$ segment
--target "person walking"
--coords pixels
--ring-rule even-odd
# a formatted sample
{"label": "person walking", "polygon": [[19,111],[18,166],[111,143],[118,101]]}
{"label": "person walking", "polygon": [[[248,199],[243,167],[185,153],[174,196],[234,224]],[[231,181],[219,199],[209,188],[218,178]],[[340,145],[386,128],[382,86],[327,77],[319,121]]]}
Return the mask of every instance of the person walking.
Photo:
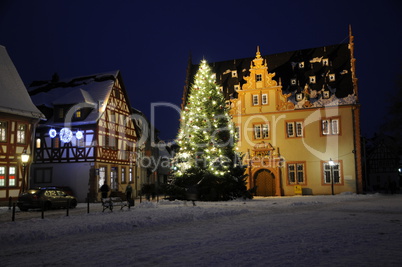
{"label": "person walking", "polygon": [[100,190],[102,195],[102,198],[107,198],[107,195],[110,189],[106,182],[103,182],[105,183],[101,186]]}

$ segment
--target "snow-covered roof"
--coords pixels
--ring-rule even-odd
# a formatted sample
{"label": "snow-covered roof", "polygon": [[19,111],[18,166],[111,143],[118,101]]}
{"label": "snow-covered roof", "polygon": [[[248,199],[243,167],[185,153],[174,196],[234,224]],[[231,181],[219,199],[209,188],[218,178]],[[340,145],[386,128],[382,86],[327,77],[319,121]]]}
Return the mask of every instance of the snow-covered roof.
{"label": "snow-covered roof", "polygon": [[[119,75],[119,71],[114,71],[105,73],[90,75],[82,77],[76,77],[62,80],[40,81],[33,82],[29,88],[32,100],[37,107],[42,106],[53,109],[56,106],[61,106],[76,105],[84,107],[92,107],[94,108],[90,114],[82,121],[75,122],[72,124],[91,124],[96,122],[100,116],[98,105],[106,103],[111,92],[115,81]],[[48,118],[47,124],[54,124],[53,117]]]}
{"label": "snow-covered roof", "polygon": [[7,52],[5,47],[0,45],[0,112],[33,118],[44,119],[46,118],[33,103],[28,93],[26,88],[21,79],[14,65]]}

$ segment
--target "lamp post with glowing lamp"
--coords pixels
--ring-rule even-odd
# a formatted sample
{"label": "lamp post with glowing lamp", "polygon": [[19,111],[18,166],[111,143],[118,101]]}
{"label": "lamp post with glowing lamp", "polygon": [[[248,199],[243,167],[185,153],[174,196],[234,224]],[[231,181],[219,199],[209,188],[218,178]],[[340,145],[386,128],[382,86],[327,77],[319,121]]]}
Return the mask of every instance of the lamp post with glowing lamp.
{"label": "lamp post with glowing lamp", "polygon": [[330,158],[330,161],[328,162],[330,166],[330,170],[331,186],[331,190],[333,196],[334,194],[334,181],[333,166],[335,165],[334,161]]}
{"label": "lamp post with glowing lamp", "polygon": [[27,151],[25,151],[21,154],[22,170],[22,192],[26,191],[25,190],[26,182],[25,174],[26,175],[25,171],[26,169],[26,164],[28,163],[30,155],[25,152]]}

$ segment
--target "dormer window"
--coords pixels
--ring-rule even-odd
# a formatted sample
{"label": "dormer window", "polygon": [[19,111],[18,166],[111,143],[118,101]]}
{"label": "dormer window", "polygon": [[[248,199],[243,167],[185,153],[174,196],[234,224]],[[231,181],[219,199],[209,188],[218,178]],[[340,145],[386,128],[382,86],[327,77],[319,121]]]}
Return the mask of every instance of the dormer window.
{"label": "dormer window", "polygon": [[234,85],[234,90],[237,91],[241,88],[240,87],[239,85]]}
{"label": "dormer window", "polygon": [[258,81],[262,81],[262,74],[256,74],[256,79],[257,83]]}
{"label": "dormer window", "polygon": [[232,73],[232,77],[237,77],[237,72],[238,71],[234,70],[230,73]]}
{"label": "dormer window", "polygon": [[329,62],[328,58],[324,58],[322,61],[323,66],[329,66]]}
{"label": "dormer window", "polygon": [[329,74],[329,81],[333,82],[334,80],[335,82],[335,74]]}
{"label": "dormer window", "polygon": [[296,85],[296,79],[291,79],[291,85]]}
{"label": "dormer window", "polygon": [[330,97],[330,93],[329,90],[325,90],[324,92],[323,90],[323,97],[324,99],[328,99]]}
{"label": "dormer window", "polygon": [[304,62],[299,62],[299,67],[300,69],[304,68]]}
{"label": "dormer window", "polygon": [[80,109],[78,109],[75,114],[76,119],[77,118],[81,118],[82,114]]}
{"label": "dormer window", "polygon": [[303,93],[296,93],[296,97],[295,95],[296,99],[296,101],[300,101],[303,100]]}
{"label": "dormer window", "polygon": [[314,76],[309,76],[309,79],[310,83],[315,84],[316,82],[316,77]]}

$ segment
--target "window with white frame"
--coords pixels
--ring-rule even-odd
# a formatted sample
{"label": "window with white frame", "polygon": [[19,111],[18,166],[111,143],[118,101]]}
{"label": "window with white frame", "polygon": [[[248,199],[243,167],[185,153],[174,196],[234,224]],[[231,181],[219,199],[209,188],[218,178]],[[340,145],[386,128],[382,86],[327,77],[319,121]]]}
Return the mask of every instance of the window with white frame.
{"label": "window with white frame", "polygon": [[266,94],[262,94],[261,98],[261,102],[263,106],[264,105],[268,104],[268,95]]}
{"label": "window with white frame", "polygon": [[129,182],[133,182],[133,168],[129,168]]}
{"label": "window with white frame", "polygon": [[325,135],[338,135],[340,132],[339,118],[328,118],[322,120],[322,134]]}
{"label": "window with white frame", "polygon": [[26,140],[26,125],[24,124],[19,124],[17,127],[17,143],[24,144]]}
{"label": "window with white frame", "polygon": [[306,183],[305,172],[305,163],[289,163],[287,164],[288,176],[288,183],[293,185],[294,184],[304,184]]}
{"label": "window with white frame", "polygon": [[9,181],[8,185],[11,186],[16,186],[16,167],[14,166],[10,166],[9,168],[9,172],[8,181]]}
{"label": "window with white frame", "polygon": [[0,122],[0,142],[6,142],[7,140],[7,122],[1,121]]}
{"label": "window with white frame", "polygon": [[287,122],[286,125],[287,133],[287,137],[302,137],[303,135],[303,123],[299,121],[295,121],[297,122]]}
{"label": "window with white frame", "polygon": [[253,95],[252,97],[253,105],[259,105],[259,96],[257,95]]}
{"label": "window with white frame", "polygon": [[257,124],[255,125],[254,126],[254,138],[257,139],[268,139],[269,137],[269,124]]}
{"label": "window with white frame", "polygon": [[338,162],[334,162],[332,166],[331,166],[329,162],[324,162],[323,165],[323,180],[324,184],[332,184],[332,178],[334,184],[340,184],[341,182],[340,169],[340,165]]}
{"label": "window with white frame", "polygon": [[6,183],[6,175],[5,170],[6,172],[6,167],[4,166],[0,166],[0,187],[5,187]]}

